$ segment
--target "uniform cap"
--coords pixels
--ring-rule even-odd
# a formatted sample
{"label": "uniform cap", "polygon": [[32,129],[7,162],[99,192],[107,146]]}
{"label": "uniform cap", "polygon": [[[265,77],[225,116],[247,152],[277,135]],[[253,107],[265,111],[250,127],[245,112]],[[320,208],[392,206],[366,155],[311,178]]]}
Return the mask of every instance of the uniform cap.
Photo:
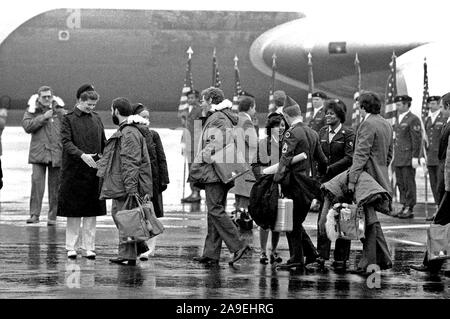
{"label": "uniform cap", "polygon": [[431,96],[427,98],[427,103],[434,101],[439,101],[441,97],[439,96]]}
{"label": "uniform cap", "polygon": [[411,102],[412,100],[412,98],[410,96],[406,95],[399,95],[394,98],[394,102]]}
{"label": "uniform cap", "polygon": [[78,99],[79,99],[82,93],[89,91],[93,91],[95,90],[93,85],[89,84],[84,84],[77,90],[76,97]]}
{"label": "uniform cap", "polygon": [[312,97],[318,97],[323,99],[327,99],[328,98],[326,94],[322,92],[318,91],[316,93],[315,91],[312,95]]}

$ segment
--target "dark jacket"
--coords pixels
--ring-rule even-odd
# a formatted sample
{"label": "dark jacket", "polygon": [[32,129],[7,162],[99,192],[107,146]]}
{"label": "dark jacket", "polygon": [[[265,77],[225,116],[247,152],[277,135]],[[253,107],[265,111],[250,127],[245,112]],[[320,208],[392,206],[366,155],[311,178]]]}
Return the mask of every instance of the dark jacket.
{"label": "dark jacket", "polygon": [[[283,179],[283,175],[288,171],[292,172],[295,174],[302,174],[306,176],[316,176],[316,163],[320,164],[318,168],[321,174],[325,173],[327,162],[327,160],[320,146],[318,134],[302,122],[298,122],[290,127],[285,133],[282,142],[282,153],[277,173],[275,175],[274,179],[277,183]],[[307,159],[291,165],[292,158],[296,155],[300,154],[303,152],[307,155]]]}
{"label": "dark jacket", "polygon": [[252,187],[250,195],[248,211],[255,223],[263,229],[273,229],[276,221],[278,206],[279,191],[278,184],[273,181],[273,175],[262,175]]}
{"label": "dark jacket", "polygon": [[322,184],[350,167],[352,163],[352,159],[354,148],[355,135],[352,129],[347,127],[342,126],[340,130],[335,135],[330,144],[329,139],[329,127],[325,126],[319,131],[319,135],[321,146],[321,148],[328,160],[328,164],[325,176],[321,180]]}
{"label": "dark jacket", "polygon": [[448,118],[448,116],[441,111],[435,120],[433,124],[430,116],[426,118],[425,124],[425,128],[428,140],[428,144],[426,149],[427,153],[427,166],[436,166],[439,164],[438,153],[440,141],[440,137],[441,131],[446,123]]}
{"label": "dark jacket", "polygon": [[356,136],[355,147],[352,164],[349,170],[349,182],[356,184],[362,172],[365,171],[371,175],[379,185],[392,194],[392,190],[389,179],[388,168],[392,159],[393,145],[393,130],[391,125],[379,114],[371,114],[359,126]]}
{"label": "dark jacket", "polygon": [[75,107],[73,111],[64,116],[62,121],[61,138],[63,146],[62,165],[61,169],[60,186],[58,196],[58,206],[57,215],[67,217],[89,217],[106,215],[106,206],[104,200],[99,200],[100,188],[100,182],[98,177],[96,176],[97,170],[88,166],[81,158],[82,153],[91,154],[102,154],[106,141],[103,124],[98,114],[95,112],[88,114],[81,111]]}
{"label": "dark jacket", "polygon": [[396,136],[394,148],[394,153],[393,166],[396,167],[412,166],[412,158],[419,158],[421,150],[422,141],[421,124],[420,120],[417,116],[410,112],[404,116],[401,122],[394,127]]}
{"label": "dark jacket", "polygon": [[325,111],[324,112],[325,107],[322,107],[310,121],[308,126],[314,130],[314,131],[319,132],[322,127],[326,126]]}
{"label": "dark jacket", "polygon": [[446,155],[450,133],[450,123],[445,123],[445,124],[441,130],[439,138],[438,156],[438,160],[441,162],[445,161]]}
{"label": "dark jacket", "polygon": [[152,201],[155,211],[156,218],[163,217],[164,215],[162,192],[167,189],[167,185],[170,183],[168,174],[167,163],[163,146],[159,134],[155,131],[149,129],[146,125],[140,124],[135,124],[145,139],[148,152],[151,164],[153,192]]}
{"label": "dark jacket", "polygon": [[211,159],[211,155],[220,150],[230,143],[234,143],[233,128],[238,122],[238,116],[229,108],[222,110],[213,112],[206,120],[203,129],[201,138],[199,142],[200,144],[199,150],[191,166],[188,179],[188,183],[194,183],[201,188],[203,184],[221,182],[221,180],[215,171]]}
{"label": "dark jacket", "polygon": [[61,135],[61,123],[63,115],[66,114],[66,110],[54,101],[52,107],[54,110],[53,117],[49,119],[44,119],[44,113],[50,109],[43,106],[37,100],[36,107],[29,107],[23,116],[22,125],[26,133],[32,134],[30,145],[28,162],[31,164],[47,164],[51,162],[53,167],[60,167],[61,165],[62,150]]}
{"label": "dark jacket", "polygon": [[118,130],[108,139],[105,147],[103,156],[98,162],[98,169],[97,176],[102,177],[103,179],[100,196],[101,199],[120,198],[136,193],[142,197],[146,195],[153,196],[152,175],[150,160],[145,139],[137,127],[126,123],[121,123]]}

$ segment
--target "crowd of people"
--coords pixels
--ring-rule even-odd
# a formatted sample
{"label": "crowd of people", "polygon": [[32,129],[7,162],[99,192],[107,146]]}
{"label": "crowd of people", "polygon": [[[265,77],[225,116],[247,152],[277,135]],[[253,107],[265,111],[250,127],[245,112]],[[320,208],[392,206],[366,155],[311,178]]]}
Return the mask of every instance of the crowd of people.
{"label": "crowd of people", "polygon": [[[192,194],[180,200],[184,203],[199,203],[204,189],[207,212],[207,232],[202,255],[194,258],[196,262],[207,265],[218,265],[223,241],[230,252],[230,265],[240,260],[251,248],[251,243],[242,235],[246,231],[252,233],[252,227],[245,229],[236,220],[251,216],[252,196],[255,187],[265,187],[293,201],[293,230],[286,233],[290,256],[285,262],[277,251],[280,235],[269,222],[259,228],[261,264],[275,264],[277,270],[328,270],[327,262],[330,258],[332,242],[327,234],[326,225],[328,212],[335,204],[346,203],[354,205],[364,216],[363,252],[356,269],[348,269],[351,241],[340,237],[335,242],[333,266],[335,271],[368,275],[370,265],[377,265],[381,269],[392,268],[392,259],[376,213],[381,213],[396,218],[413,218],[416,201],[415,168],[425,164],[429,172],[431,188],[438,209],[429,220],[442,225],[449,223],[450,203],[447,155],[450,130],[448,111],[450,107],[450,95],[428,97],[430,112],[422,129],[421,120],[409,110],[412,99],[406,95],[394,97],[399,116],[394,126],[381,116],[382,102],[375,92],[361,92],[355,100],[362,120],[356,129],[346,125],[347,106],[342,100],[329,98],[322,91],[312,94],[313,113],[307,121],[298,103],[283,91],[273,93],[274,109],[266,118],[266,134],[261,139],[255,118],[256,108],[255,97],[246,91],[239,97],[237,112],[220,88],[210,87],[201,92],[192,90],[187,93],[188,107],[178,113],[183,125],[182,148],[188,164],[188,179]],[[32,167],[29,223],[39,223],[47,173],[48,177],[49,210],[46,225],[55,226],[57,216],[66,218],[66,249],[68,258],[76,259],[80,250],[85,258],[95,259],[96,217],[108,214],[105,200],[112,199],[111,216],[116,223],[117,212],[131,205],[132,198],[150,199],[157,218],[164,217],[163,193],[170,182],[164,148],[158,133],[150,128],[149,111],[142,103],[133,104],[122,96],[111,102],[111,117],[118,130],[107,140],[101,117],[94,110],[100,98],[92,84],[84,84],[76,91],[76,105],[70,111],[48,86],[42,86],[31,100],[21,122],[25,132],[31,134],[29,161]],[[147,260],[155,251],[156,237],[141,242],[120,236],[117,257],[109,261],[121,265],[136,265],[136,259]],[[216,155],[231,145],[241,154],[248,169],[227,181],[218,170]],[[317,210],[317,246],[313,243],[302,225],[308,214]],[[391,164],[395,171],[396,182],[400,195],[401,209],[394,210],[393,199],[394,191],[389,174]],[[426,255],[423,265],[412,266],[415,270],[437,272],[444,262],[429,261]],[[226,211],[228,193],[235,193],[235,215]],[[0,131],[4,126],[4,114],[0,111]],[[267,173],[266,169],[276,164],[276,172]],[[292,161],[298,154],[304,154],[301,161]],[[270,236],[270,250],[267,244]]]}

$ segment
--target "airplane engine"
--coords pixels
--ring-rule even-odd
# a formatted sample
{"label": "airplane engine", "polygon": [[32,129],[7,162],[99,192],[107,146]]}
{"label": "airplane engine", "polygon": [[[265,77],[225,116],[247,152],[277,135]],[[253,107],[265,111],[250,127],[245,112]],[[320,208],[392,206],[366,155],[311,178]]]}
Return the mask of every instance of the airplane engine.
{"label": "airplane engine", "polygon": [[428,73],[428,77],[429,95],[443,95],[450,92],[450,60],[448,55],[450,51],[450,44],[442,42],[434,42],[420,46],[405,53],[397,58],[397,80],[398,94],[407,94],[412,97],[411,111],[420,117],[423,97],[424,73],[424,58],[426,58]]}

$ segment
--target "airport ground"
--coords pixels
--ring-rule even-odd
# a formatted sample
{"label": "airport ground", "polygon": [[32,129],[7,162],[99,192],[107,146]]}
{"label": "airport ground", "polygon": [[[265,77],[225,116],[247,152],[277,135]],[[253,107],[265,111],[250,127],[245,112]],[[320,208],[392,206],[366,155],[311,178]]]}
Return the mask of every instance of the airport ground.
{"label": "airport ground", "polygon": [[[97,260],[89,260],[79,256],[76,260],[67,260],[65,248],[65,218],[58,218],[56,227],[48,227],[46,221],[48,207],[46,193],[40,224],[27,224],[31,176],[31,167],[27,162],[29,137],[21,127],[7,126],[2,135],[4,185],[0,195],[0,299],[46,299],[51,298],[72,299],[180,299],[184,300],[205,299],[327,299],[331,298],[348,299],[408,299],[413,298],[436,299],[450,299],[449,262],[439,276],[432,276],[411,270],[408,266],[422,262],[426,239],[426,230],[429,225],[425,220],[426,209],[430,215],[436,207],[431,204],[424,205],[425,197],[423,171],[417,170],[418,198],[414,219],[400,220],[379,214],[381,223],[394,263],[393,268],[378,274],[370,280],[351,274],[338,274],[331,270],[327,273],[313,272],[305,274],[275,270],[271,265],[260,265],[259,260],[259,236],[257,228],[253,229],[252,251],[232,267],[228,266],[229,256],[228,251],[224,245],[219,266],[210,268],[193,262],[192,258],[201,254],[206,233],[206,216],[204,200],[199,205],[179,204],[183,194],[183,161],[179,145],[181,132],[170,129],[157,129],[163,142],[167,158],[171,183],[164,195],[166,216],[161,219],[166,231],[159,236],[155,256],[148,261],[138,261],[137,266],[121,266],[109,263],[108,259],[117,255],[117,232],[110,214],[98,218],[96,246]],[[303,225],[315,243],[317,214],[310,214]],[[354,267],[361,255],[362,244],[353,240],[349,266]],[[279,251],[285,261],[289,255],[286,237],[281,235]],[[234,197],[229,194],[227,212],[233,209]],[[108,128],[107,137],[115,131]],[[431,203],[431,193],[428,189],[428,199]],[[108,200],[108,210],[111,204]]]}

